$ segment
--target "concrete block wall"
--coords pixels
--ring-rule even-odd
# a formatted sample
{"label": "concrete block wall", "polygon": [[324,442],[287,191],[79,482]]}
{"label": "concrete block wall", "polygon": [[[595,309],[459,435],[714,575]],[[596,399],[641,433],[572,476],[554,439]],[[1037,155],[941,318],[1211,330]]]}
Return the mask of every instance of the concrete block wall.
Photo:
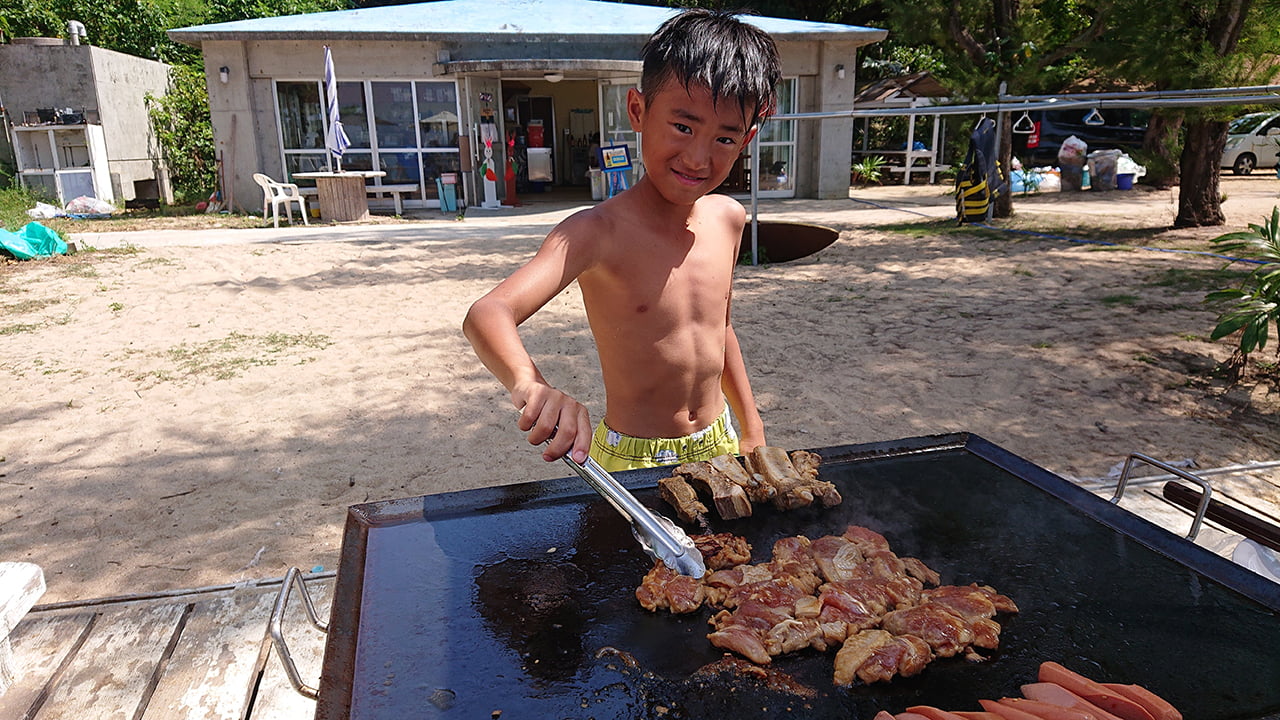
{"label": "concrete block wall", "polygon": [[149,93],[158,96],[167,93],[169,65],[88,45],[0,44],[0,97],[16,124],[23,123],[24,113],[44,108],[68,108],[85,111],[91,120],[95,115],[103,128],[109,168],[116,197],[124,201],[135,197],[135,182],[155,180],[162,200],[171,201],[172,197],[146,110],[144,97]]}

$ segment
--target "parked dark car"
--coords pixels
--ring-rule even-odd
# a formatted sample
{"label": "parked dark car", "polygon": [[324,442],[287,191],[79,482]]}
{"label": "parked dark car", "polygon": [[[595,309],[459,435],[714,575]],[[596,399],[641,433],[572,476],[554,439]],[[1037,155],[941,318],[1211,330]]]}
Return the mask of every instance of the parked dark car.
{"label": "parked dark car", "polygon": [[1012,129],[1013,156],[1020,159],[1026,167],[1054,166],[1058,165],[1058,152],[1064,140],[1073,135],[1087,143],[1089,151],[1104,149],[1116,149],[1129,150],[1141,148],[1150,112],[1145,110],[1119,109],[1115,108],[1100,110],[1083,108],[1067,110],[1049,110],[1029,111],[1025,117],[1015,112],[1012,116]]}

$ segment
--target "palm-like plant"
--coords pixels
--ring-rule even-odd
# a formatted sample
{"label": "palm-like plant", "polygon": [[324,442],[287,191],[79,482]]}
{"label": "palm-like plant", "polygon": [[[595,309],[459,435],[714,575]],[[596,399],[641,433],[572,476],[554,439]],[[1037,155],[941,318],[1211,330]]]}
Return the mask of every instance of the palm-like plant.
{"label": "palm-like plant", "polygon": [[1237,371],[1242,369],[1249,353],[1264,349],[1267,343],[1271,326],[1280,322],[1280,207],[1276,207],[1269,218],[1262,225],[1250,224],[1249,230],[1225,234],[1212,241],[1221,252],[1256,260],[1261,263],[1236,287],[1211,292],[1206,297],[1206,302],[1225,305],[1210,338],[1216,340],[1240,332],[1238,350],[1231,363]]}

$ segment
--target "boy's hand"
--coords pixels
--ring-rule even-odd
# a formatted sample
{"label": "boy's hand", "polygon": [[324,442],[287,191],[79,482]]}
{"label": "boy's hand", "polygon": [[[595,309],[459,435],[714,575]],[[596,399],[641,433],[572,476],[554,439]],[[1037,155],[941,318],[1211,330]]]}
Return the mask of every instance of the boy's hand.
{"label": "boy's hand", "polygon": [[765,446],[766,444],[763,431],[756,433],[747,431],[743,431],[739,441],[739,451],[743,456],[748,454],[758,447]]}
{"label": "boy's hand", "polygon": [[512,394],[513,403],[521,410],[518,427],[528,433],[529,444],[538,445],[551,439],[542,452],[544,460],[553,462],[568,454],[578,463],[584,463],[588,456],[593,432],[587,408],[564,392],[545,384],[537,384],[526,389],[515,389]]}

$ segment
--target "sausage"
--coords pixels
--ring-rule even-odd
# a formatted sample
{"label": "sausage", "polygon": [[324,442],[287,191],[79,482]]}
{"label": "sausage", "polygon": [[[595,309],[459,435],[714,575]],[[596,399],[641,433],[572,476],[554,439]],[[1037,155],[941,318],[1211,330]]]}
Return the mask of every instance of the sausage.
{"label": "sausage", "polygon": [[978,701],[985,710],[996,715],[1002,720],[1042,720],[1027,712],[1001,703],[1001,702],[984,699]]}
{"label": "sausage", "polygon": [[881,710],[874,716],[873,720],[895,720],[893,715],[887,711]]}
{"label": "sausage", "polygon": [[980,711],[956,711],[954,714],[965,720],[1003,720],[1000,716],[992,712]]}
{"label": "sausage", "polygon": [[1156,720],[1144,707],[1125,696],[1107,688],[1101,684],[1075,672],[1055,662],[1047,661],[1040,665],[1038,677],[1040,682],[1057,684],[1104,710],[1124,720]]}
{"label": "sausage", "polygon": [[1024,711],[1044,720],[1095,720],[1090,713],[1077,709],[1025,698],[1005,698],[999,702]]}
{"label": "sausage", "polygon": [[1084,698],[1055,683],[1042,682],[1023,685],[1021,689],[1025,698],[1085,711],[1097,720],[1123,720],[1111,713],[1093,704]]}
{"label": "sausage", "polygon": [[1157,720],[1183,720],[1180,712],[1160,696],[1142,686],[1113,683],[1100,683],[1106,688],[1125,696],[1143,706]]}

